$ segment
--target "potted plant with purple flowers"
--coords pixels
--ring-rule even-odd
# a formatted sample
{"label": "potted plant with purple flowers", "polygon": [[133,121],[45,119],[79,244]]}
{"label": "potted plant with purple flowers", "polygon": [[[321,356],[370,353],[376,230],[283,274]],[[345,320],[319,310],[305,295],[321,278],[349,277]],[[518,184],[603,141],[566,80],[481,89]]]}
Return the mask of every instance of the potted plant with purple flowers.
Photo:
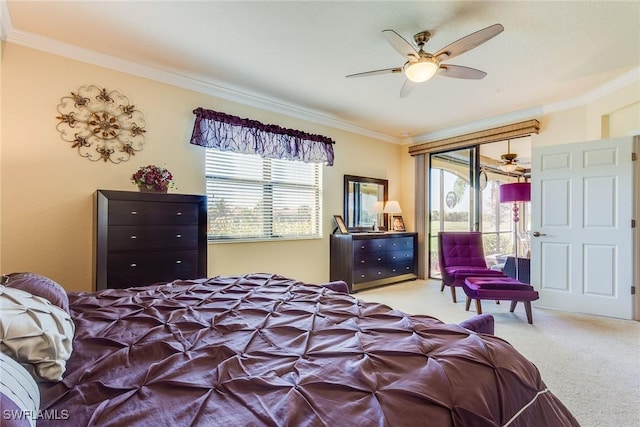
{"label": "potted plant with purple flowers", "polygon": [[154,165],[148,165],[138,169],[138,171],[132,175],[132,182],[137,185],[140,191],[147,192],[161,192],[166,193],[170,187],[174,187],[173,177],[171,173],[168,169]]}

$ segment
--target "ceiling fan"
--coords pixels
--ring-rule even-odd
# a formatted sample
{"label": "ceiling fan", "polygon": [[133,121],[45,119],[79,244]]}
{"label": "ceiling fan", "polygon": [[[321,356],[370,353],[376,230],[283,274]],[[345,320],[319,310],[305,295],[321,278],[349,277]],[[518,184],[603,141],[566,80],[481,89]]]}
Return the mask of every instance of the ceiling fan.
{"label": "ceiling fan", "polygon": [[452,43],[433,54],[427,53],[422,49],[431,36],[430,31],[422,31],[413,36],[417,49],[393,30],[384,30],[382,33],[393,48],[406,58],[405,64],[399,67],[376,70],[347,75],[346,78],[370,76],[381,74],[389,74],[404,73],[407,79],[401,88],[400,97],[405,97],[410,94],[417,84],[428,80],[437,73],[449,77],[468,79],[481,79],[486,76],[486,72],[468,67],[443,63],[443,62],[474,48],[501,33],[505,28],[500,24],[494,24],[464,37]]}
{"label": "ceiling fan", "polygon": [[518,165],[517,154],[510,152],[510,140],[508,140],[507,143],[508,144],[507,153],[501,155],[501,161],[499,167],[502,171],[509,172],[513,172],[517,169]]}

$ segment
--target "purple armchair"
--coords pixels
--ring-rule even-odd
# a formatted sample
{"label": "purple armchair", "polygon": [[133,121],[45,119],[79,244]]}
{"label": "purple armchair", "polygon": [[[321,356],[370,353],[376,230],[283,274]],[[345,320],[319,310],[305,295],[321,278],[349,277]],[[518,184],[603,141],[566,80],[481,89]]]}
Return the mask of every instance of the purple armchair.
{"label": "purple armchair", "polygon": [[502,272],[491,270],[487,267],[484,254],[482,236],[481,232],[438,232],[438,256],[442,281],[441,292],[446,286],[450,286],[453,303],[457,303],[455,288],[461,287],[467,277],[506,277]]}

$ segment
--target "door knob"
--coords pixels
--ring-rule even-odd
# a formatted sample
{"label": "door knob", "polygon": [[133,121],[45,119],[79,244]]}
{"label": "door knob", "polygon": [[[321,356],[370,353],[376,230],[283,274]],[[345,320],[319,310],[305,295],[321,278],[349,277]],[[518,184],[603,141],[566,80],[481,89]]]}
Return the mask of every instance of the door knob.
{"label": "door knob", "polygon": [[538,232],[539,231],[536,231],[531,234],[535,237],[546,236],[546,234]]}

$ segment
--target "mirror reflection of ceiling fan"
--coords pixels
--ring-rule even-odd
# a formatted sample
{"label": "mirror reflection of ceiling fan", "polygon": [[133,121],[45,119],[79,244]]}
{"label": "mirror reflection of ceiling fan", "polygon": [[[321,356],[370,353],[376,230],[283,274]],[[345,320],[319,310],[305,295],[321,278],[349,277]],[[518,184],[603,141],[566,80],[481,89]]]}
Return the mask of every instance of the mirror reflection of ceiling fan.
{"label": "mirror reflection of ceiling fan", "polygon": [[401,89],[400,94],[401,98],[408,96],[418,84],[428,80],[437,73],[444,76],[465,79],[483,79],[487,73],[483,71],[468,67],[442,63],[450,59],[474,48],[503,32],[504,28],[501,24],[494,24],[464,37],[452,43],[433,54],[425,52],[423,48],[431,36],[430,31],[423,31],[413,36],[417,49],[396,32],[392,30],[384,30],[383,34],[391,46],[399,52],[406,60],[403,66],[399,67],[376,70],[347,75],[346,78],[370,76],[381,74],[388,74],[405,73],[406,80]]}

